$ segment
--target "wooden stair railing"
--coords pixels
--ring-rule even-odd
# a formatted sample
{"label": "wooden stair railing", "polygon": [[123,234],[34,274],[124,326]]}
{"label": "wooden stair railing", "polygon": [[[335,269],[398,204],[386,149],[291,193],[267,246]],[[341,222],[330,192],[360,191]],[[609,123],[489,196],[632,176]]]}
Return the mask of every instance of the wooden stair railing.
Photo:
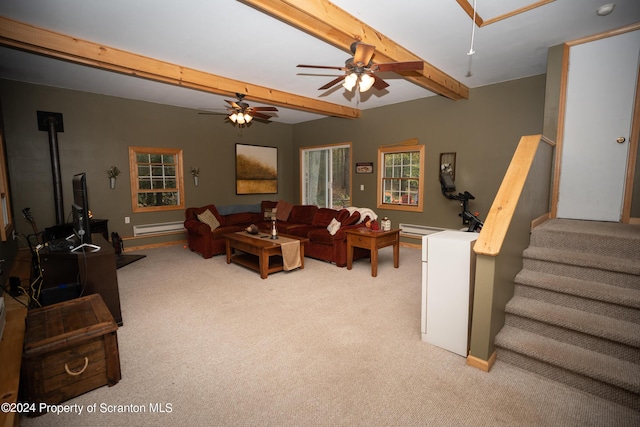
{"label": "wooden stair railing", "polygon": [[490,256],[495,256],[499,254],[531,167],[538,149],[539,142],[543,141],[553,145],[555,144],[540,134],[521,137],[518,146],[487,216],[482,230],[474,248],[475,253]]}
{"label": "wooden stair railing", "polygon": [[[467,358],[467,364],[488,372],[495,360],[495,350],[494,339],[504,324],[504,308],[513,293],[513,279],[521,267],[515,260],[521,257],[522,251],[528,246],[531,224],[542,217],[547,219],[549,211],[550,184],[553,158],[554,142],[539,134],[537,135],[522,136],[496,195],[474,247],[477,256],[475,270],[475,282],[469,354]],[[527,197],[528,201],[516,212],[524,191],[532,191]],[[504,251],[505,241],[508,251]],[[540,145],[544,141],[548,146]]]}

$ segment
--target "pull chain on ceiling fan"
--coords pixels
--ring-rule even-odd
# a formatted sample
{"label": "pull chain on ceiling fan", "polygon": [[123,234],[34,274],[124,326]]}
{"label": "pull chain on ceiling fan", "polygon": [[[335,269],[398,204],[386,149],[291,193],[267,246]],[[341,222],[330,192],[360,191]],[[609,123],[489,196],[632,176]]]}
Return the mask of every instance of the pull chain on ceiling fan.
{"label": "pull chain on ceiling fan", "polygon": [[466,55],[469,57],[469,62],[468,71],[465,77],[472,77],[472,56],[475,54],[474,45],[475,36],[476,18],[477,11],[476,6],[476,0],[474,0],[473,7],[472,28],[471,35],[470,48]]}
{"label": "pull chain on ceiling fan", "polygon": [[473,7],[473,11],[472,26],[471,39],[470,44],[470,48],[467,54],[467,55],[471,56],[475,53],[474,48],[475,27],[477,9],[476,8],[476,0],[474,0]]}
{"label": "pull chain on ceiling fan", "polygon": [[359,42],[354,42],[351,46],[351,50],[354,56],[346,60],[344,67],[334,66],[310,65],[299,64],[297,67],[306,68],[333,69],[345,71],[344,75],[340,76],[319,88],[319,90],[326,90],[342,82],[342,86],[351,92],[357,85],[359,92],[364,92],[373,87],[381,91],[390,85],[374,73],[380,71],[394,71],[396,72],[422,70],[424,65],[422,61],[415,61],[373,64],[372,59],[375,50],[375,46]]}

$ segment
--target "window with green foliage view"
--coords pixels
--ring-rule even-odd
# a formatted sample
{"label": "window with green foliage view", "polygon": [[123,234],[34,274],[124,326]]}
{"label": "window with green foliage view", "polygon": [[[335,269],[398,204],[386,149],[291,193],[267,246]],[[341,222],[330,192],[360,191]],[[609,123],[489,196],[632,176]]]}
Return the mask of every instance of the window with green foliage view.
{"label": "window with green foliage view", "polygon": [[379,165],[378,182],[378,208],[412,211],[423,212],[423,200],[424,148],[423,144],[414,146],[383,147],[378,150]]}
{"label": "window with green foliage view", "polygon": [[344,143],[340,144],[300,148],[302,203],[337,209],[350,206],[352,202],[351,191],[352,184],[351,177],[351,143]]}
{"label": "window with green foliage view", "polygon": [[135,147],[129,147],[129,157],[131,176],[132,208],[134,212],[143,212],[184,209],[184,193],[182,167],[182,150],[165,148]]}

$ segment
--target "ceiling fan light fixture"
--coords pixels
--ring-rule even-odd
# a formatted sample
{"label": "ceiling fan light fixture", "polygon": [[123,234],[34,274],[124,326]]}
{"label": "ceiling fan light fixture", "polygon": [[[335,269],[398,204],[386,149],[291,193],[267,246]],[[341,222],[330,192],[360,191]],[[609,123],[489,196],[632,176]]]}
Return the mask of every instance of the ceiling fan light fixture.
{"label": "ceiling fan light fixture", "polygon": [[237,114],[237,123],[241,125],[245,123],[245,118],[243,114],[241,113],[239,114]]}
{"label": "ceiling fan light fixture", "polygon": [[347,76],[346,76],[342,85],[344,88],[350,91],[354,88],[357,82],[358,78],[357,74],[353,73],[352,73]]}
{"label": "ceiling fan light fixture", "polygon": [[234,123],[238,122],[237,121],[238,116],[235,112],[233,113],[229,116],[229,119]]}
{"label": "ceiling fan light fixture", "polygon": [[375,80],[371,75],[367,74],[363,74],[360,78],[359,87],[360,92],[365,92],[370,89],[373,85],[375,81]]}
{"label": "ceiling fan light fixture", "polygon": [[615,7],[615,3],[610,3],[599,7],[596,12],[598,16],[605,16],[609,15],[613,11]]}
{"label": "ceiling fan light fixture", "polygon": [[252,116],[247,113],[244,114],[244,119],[247,124],[251,122],[253,118]]}

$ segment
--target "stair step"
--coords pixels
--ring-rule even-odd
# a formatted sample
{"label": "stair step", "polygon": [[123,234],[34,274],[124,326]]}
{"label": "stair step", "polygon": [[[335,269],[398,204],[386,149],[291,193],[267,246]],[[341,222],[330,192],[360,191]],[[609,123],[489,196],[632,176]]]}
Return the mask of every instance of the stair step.
{"label": "stair step", "polygon": [[518,296],[514,296],[506,305],[506,313],[537,320],[543,323],[550,324],[615,342],[635,347],[640,349],[640,325],[599,315]]}
{"label": "stair step", "polygon": [[572,308],[635,323],[640,324],[640,290],[626,288],[550,274],[524,269],[515,277],[515,295],[539,300],[565,307]]}
{"label": "stair step", "polygon": [[634,363],[640,362],[640,348],[632,345],[607,338],[602,338],[598,336],[578,330],[555,324],[551,322],[542,321],[535,315],[525,310],[517,310],[512,307],[506,312],[505,321],[505,325],[533,333],[562,342],[584,348]]}
{"label": "stair step", "polygon": [[514,295],[505,307],[505,325],[495,338],[498,359],[543,376],[640,411],[640,225],[578,220],[552,219],[534,228],[531,233],[530,245],[523,253],[523,268],[514,280]]}
{"label": "stair step", "polygon": [[558,250],[529,246],[523,253],[523,268],[534,271],[561,276],[570,277],[582,280],[598,282],[616,286],[640,290],[640,263],[631,260]]}
{"label": "stair step", "polygon": [[640,411],[640,365],[621,360],[576,346],[564,343],[532,333],[505,326],[496,337],[496,345],[498,349],[498,359],[535,373],[551,378],[582,390],[617,402]]}
{"label": "stair step", "polygon": [[515,278],[516,283],[547,289],[577,296],[635,308],[640,308],[640,290],[608,285],[602,283],[585,280],[576,279],[571,277],[561,276],[524,269]]}
{"label": "stair step", "polygon": [[635,225],[607,222],[570,220],[564,219],[556,219],[545,222],[533,230],[531,237],[530,246],[547,247],[567,251],[597,254],[613,257],[630,259],[640,262],[640,225]]}
{"label": "stair step", "polygon": [[524,257],[577,266],[598,269],[640,276],[640,261],[629,259],[603,255],[599,255],[582,252],[573,252],[565,250],[530,246],[523,253]]}

